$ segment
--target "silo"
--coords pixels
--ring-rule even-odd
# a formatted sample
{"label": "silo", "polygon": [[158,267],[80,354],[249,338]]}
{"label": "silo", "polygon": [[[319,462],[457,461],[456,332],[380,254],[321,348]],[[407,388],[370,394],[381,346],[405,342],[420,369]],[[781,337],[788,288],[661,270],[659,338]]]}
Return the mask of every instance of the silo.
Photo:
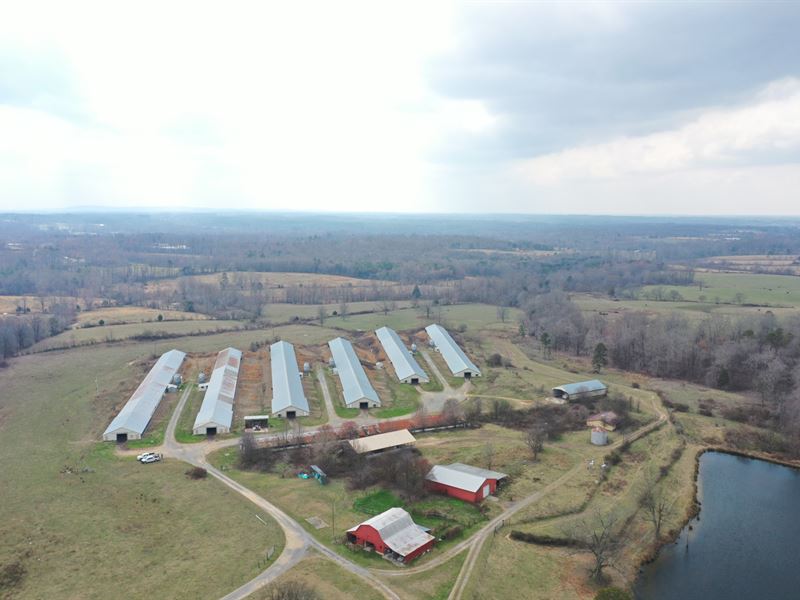
{"label": "silo", "polygon": [[591,432],[591,444],[601,446],[608,444],[608,433],[603,429],[598,427],[594,427]]}

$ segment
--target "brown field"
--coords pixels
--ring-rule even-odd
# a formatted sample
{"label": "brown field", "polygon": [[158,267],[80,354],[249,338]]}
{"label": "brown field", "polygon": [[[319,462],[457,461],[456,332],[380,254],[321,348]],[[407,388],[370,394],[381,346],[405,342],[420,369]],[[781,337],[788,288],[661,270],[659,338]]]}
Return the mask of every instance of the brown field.
{"label": "brown field", "polygon": [[776,273],[800,275],[800,258],[796,255],[735,255],[733,256],[716,256],[699,261],[701,267],[695,270],[702,271],[772,273]]}
{"label": "brown field", "polygon": [[270,410],[271,384],[271,376],[269,368],[269,351],[265,347],[256,352],[244,352],[238,379],[232,428],[236,430],[243,428],[244,421],[243,416],[252,415],[268,414]]}
{"label": "brown field", "polygon": [[[386,280],[372,280],[325,274],[282,272],[229,272],[228,275],[230,287],[239,287],[239,281],[247,288],[251,279],[262,283],[265,289],[277,289],[288,286],[301,286],[338,287],[350,286],[357,287],[388,286],[399,285],[395,282]],[[155,280],[147,283],[146,288],[148,292],[158,291],[168,293],[178,291],[181,280],[189,280],[200,283],[219,285],[223,273],[203,274],[165,280]]]}

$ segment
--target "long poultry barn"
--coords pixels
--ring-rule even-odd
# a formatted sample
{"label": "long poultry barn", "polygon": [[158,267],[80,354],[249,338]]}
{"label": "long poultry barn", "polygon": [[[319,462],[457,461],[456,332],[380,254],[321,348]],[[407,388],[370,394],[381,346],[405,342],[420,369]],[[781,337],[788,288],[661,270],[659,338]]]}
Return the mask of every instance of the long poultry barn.
{"label": "long poultry barn", "polygon": [[363,367],[360,362],[351,342],[343,338],[339,337],[328,343],[334,363],[343,391],[345,405],[349,408],[359,408],[363,409],[379,407],[381,403],[377,393],[371,384]]}
{"label": "long poultry barn", "polygon": [[279,417],[292,418],[310,415],[309,405],[303,389],[301,377],[293,345],[284,341],[280,341],[270,346],[271,369],[273,393],[272,404],[272,414]]}
{"label": "long poultry barn", "polygon": [[103,440],[110,441],[124,442],[128,440],[136,440],[141,438],[162,398],[182,364],[186,354],[178,350],[173,349],[162,355],[151,369],[122,409],[103,433]]}
{"label": "long poultry barn", "polygon": [[231,428],[233,417],[233,408],[242,354],[240,350],[230,347],[219,352],[200,409],[194,423],[193,430],[193,435],[209,435],[229,433]]}
{"label": "long poultry barn", "polygon": [[471,361],[445,328],[437,324],[430,324],[426,329],[427,334],[437,350],[443,357],[448,367],[454,376],[468,379],[475,376],[481,376],[481,372],[475,364]]}
{"label": "long poultry barn", "polygon": [[396,332],[392,329],[384,326],[375,332],[389,359],[400,382],[414,384],[429,382],[429,378],[403,343]]}

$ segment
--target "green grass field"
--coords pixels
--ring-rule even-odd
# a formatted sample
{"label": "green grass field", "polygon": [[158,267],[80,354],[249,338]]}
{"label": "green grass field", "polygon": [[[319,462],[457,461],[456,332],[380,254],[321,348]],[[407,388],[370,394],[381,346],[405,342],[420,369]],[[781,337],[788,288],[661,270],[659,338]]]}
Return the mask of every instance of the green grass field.
{"label": "green grass field", "polygon": [[[258,523],[254,506],[212,478],[192,482],[184,474],[188,466],[174,460],[145,466],[130,458],[116,458],[112,444],[96,441],[113,415],[111,409],[127,380],[139,372],[131,363],[147,350],[134,344],[27,356],[13,360],[10,367],[0,372],[0,454],[4,468],[0,469],[0,531],[0,565],[19,561],[27,572],[18,588],[6,593],[16,598],[105,598],[136,581],[136,595],[144,597],[195,598],[199,588],[209,597],[220,597],[262,571],[266,550],[273,545],[279,552],[284,540],[277,524],[263,514],[267,526]],[[99,395],[94,387],[97,375]]]}
{"label": "green grass field", "polygon": [[[361,600],[383,600],[383,595],[359,577],[347,571],[332,561],[322,557],[317,553],[313,553],[289,571],[280,576],[275,583],[275,587],[279,587],[288,582],[300,582],[309,586],[324,600],[350,600],[354,598]],[[275,597],[270,595],[270,588],[268,587],[248,597],[254,600],[271,600]]]}
{"label": "green grass field", "polygon": [[[124,340],[136,336],[148,334],[159,335],[163,333],[171,335],[180,335],[221,331],[234,330],[241,327],[241,323],[237,321],[222,320],[192,320],[134,323],[115,325],[107,325],[100,327],[82,328],[65,331],[53,337],[42,340],[33,346],[31,350],[36,352],[52,348],[56,348],[85,343],[95,343]],[[161,342],[170,340],[159,340]]]}
{"label": "green grass field", "polygon": [[385,378],[386,385],[390,392],[390,397],[386,399],[386,395],[381,396],[382,404],[380,408],[371,410],[371,413],[378,418],[391,418],[414,413],[419,407],[420,403],[418,391],[413,386],[406,384],[401,384],[391,375],[386,370],[381,373]]}
{"label": "green grass field", "polygon": [[[668,294],[673,289],[687,300],[698,302],[719,303],[744,303],[768,306],[777,306],[800,307],[800,277],[784,275],[738,273],[716,273],[702,272],[696,274],[694,286],[660,286]],[[641,291],[650,291],[658,286],[648,286]],[[742,294],[742,302],[737,299],[737,294]]]}
{"label": "green grass field", "polygon": [[450,592],[467,555],[466,550],[437,567],[420,573],[388,578],[384,578],[385,582],[395,590],[402,590],[402,598],[409,600],[446,600],[449,596]]}

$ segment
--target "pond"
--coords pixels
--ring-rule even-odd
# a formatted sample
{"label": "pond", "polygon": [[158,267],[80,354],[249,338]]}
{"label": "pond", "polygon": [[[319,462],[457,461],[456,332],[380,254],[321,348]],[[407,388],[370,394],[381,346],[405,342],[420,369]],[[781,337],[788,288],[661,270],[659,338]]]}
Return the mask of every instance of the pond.
{"label": "pond", "polygon": [[800,598],[800,471],[771,463],[709,451],[701,456],[698,493],[702,506],[700,516],[685,527],[676,543],[663,548],[657,560],[645,567],[636,584],[636,598],[643,600],[730,600],[739,598],[780,600]]}

